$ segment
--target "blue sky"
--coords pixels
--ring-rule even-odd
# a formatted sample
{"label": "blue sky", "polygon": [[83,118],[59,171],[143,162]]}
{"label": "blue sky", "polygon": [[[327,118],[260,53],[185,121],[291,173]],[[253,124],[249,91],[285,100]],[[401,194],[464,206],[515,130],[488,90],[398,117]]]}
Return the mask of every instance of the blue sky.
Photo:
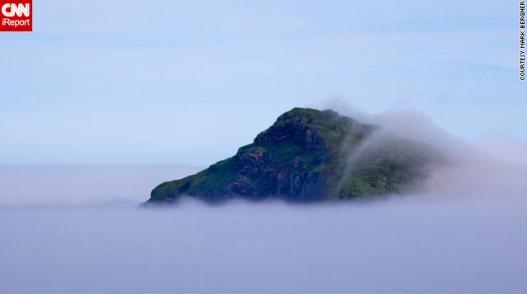
{"label": "blue sky", "polygon": [[527,140],[527,83],[518,80],[518,1],[348,1],[60,1],[34,1],[34,33],[0,33],[0,164],[165,164],[204,165],[233,154],[239,146],[249,143],[257,133],[270,125],[279,114],[295,106],[318,106],[337,96],[367,112],[376,113],[395,107],[407,107],[423,112],[452,134],[473,141],[489,133],[497,133],[520,140]]}

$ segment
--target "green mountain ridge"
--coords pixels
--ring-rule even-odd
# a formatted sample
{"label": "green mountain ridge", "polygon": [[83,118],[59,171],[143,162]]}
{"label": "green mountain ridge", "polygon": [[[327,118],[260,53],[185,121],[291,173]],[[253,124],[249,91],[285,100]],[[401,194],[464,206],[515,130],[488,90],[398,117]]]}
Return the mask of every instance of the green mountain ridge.
{"label": "green mountain ridge", "polygon": [[308,108],[294,108],[280,116],[274,124],[255,138],[253,143],[239,148],[234,156],[221,161],[198,173],[178,180],[162,183],[153,190],[147,203],[173,203],[185,195],[209,202],[220,202],[235,198],[258,200],[274,198],[297,202],[303,202],[374,197],[380,195],[400,192],[409,187],[426,179],[428,165],[440,161],[440,156],[430,146],[394,136],[384,138],[375,144],[365,145],[377,133],[378,127],[360,122],[331,110],[320,111]]}

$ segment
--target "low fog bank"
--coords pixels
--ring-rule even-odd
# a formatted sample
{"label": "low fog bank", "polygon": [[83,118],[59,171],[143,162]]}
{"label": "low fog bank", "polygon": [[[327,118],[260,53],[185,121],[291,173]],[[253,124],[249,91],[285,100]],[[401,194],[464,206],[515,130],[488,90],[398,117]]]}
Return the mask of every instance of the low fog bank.
{"label": "low fog bank", "polygon": [[[270,201],[255,203],[234,201],[221,206],[209,206],[192,199],[186,199],[174,207],[140,209],[135,199],[140,193],[133,193],[133,201],[92,204],[33,206],[5,206],[0,209],[0,293],[11,293],[19,291],[118,292],[282,292],[293,293],[341,291],[427,293],[432,292],[527,293],[525,278],[527,271],[527,220],[524,184],[519,176],[508,179],[502,172],[482,179],[481,174],[490,175],[485,169],[474,169],[471,175],[461,168],[452,167],[453,171],[440,173],[443,178],[436,179],[437,189],[410,195],[397,195],[372,201],[351,201],[303,205],[296,205]],[[148,190],[150,183],[141,182],[140,191]]]}
{"label": "low fog bank", "polygon": [[526,203],[495,201],[493,205],[458,201],[424,200],[412,197],[392,198],[375,203],[355,202],[302,206],[285,204],[281,202],[249,203],[235,201],[221,207],[211,207],[188,199],[175,208],[143,209],[131,208],[33,209],[1,210],[0,215],[0,261],[0,292],[7,293],[18,291],[47,291],[156,292],[162,291],[183,292],[289,292],[380,291],[413,293],[436,292],[470,292],[489,293],[508,292],[525,293],[527,289],[525,278],[527,271],[527,216],[524,209]]}

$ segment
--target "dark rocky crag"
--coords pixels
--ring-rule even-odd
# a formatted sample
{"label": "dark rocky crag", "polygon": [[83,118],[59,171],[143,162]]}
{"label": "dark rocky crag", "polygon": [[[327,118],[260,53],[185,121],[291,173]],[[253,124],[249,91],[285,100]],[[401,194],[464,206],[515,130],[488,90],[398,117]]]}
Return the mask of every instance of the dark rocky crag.
{"label": "dark rocky crag", "polygon": [[302,202],[338,199],[363,198],[398,192],[425,179],[429,165],[439,160],[440,156],[429,147],[409,140],[395,137],[386,138],[374,144],[367,144],[373,140],[365,140],[377,134],[377,127],[359,122],[330,110],[321,111],[307,108],[294,108],[280,116],[272,126],[258,135],[252,144],[241,147],[234,156],[214,164],[197,174],[178,180],[163,183],[154,189],[147,203],[172,203],[184,195],[210,202],[220,202],[233,198],[256,200],[275,198],[291,201]]}

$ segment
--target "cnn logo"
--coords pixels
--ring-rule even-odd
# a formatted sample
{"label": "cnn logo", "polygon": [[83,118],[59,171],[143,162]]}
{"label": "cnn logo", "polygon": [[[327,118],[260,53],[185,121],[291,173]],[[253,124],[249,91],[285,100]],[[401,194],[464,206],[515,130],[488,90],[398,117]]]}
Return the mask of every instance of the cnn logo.
{"label": "cnn logo", "polygon": [[18,3],[20,4],[11,3],[7,3],[2,5],[1,10],[2,14],[6,17],[11,17],[15,16],[15,15],[19,17],[23,16],[28,17],[30,16],[30,4],[24,4]]}
{"label": "cnn logo", "polygon": [[32,0],[0,0],[0,31],[8,32],[10,31],[15,32],[32,31]]}

